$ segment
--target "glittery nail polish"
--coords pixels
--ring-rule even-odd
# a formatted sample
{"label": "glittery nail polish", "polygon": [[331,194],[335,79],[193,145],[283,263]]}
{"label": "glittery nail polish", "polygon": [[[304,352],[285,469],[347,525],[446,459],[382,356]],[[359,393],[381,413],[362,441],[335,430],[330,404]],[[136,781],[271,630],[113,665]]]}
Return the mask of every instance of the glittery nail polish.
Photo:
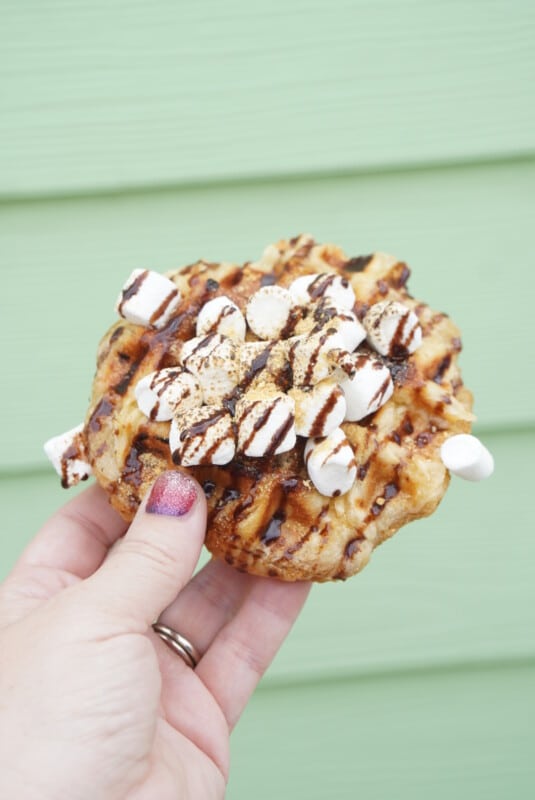
{"label": "glittery nail polish", "polygon": [[185,472],[178,471],[168,471],[159,476],[152,487],[145,509],[147,513],[179,517],[186,515],[191,509],[198,497],[196,483]]}

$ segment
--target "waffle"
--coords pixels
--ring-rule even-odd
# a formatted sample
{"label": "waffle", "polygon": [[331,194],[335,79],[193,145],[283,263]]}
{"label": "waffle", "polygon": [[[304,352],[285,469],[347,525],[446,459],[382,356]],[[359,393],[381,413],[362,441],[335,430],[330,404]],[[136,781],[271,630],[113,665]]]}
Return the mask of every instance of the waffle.
{"label": "waffle", "polygon": [[195,336],[196,317],[206,301],[225,294],[242,310],[258,288],[275,284],[286,288],[299,276],[314,273],[334,273],[348,279],[356,296],[355,313],[361,320],[372,305],[385,300],[398,300],[416,313],[423,335],[421,346],[406,359],[378,356],[390,371],[394,385],[393,395],[377,412],[357,422],[344,422],[341,426],[355,453],[357,478],[345,495],[328,497],[318,493],[307,472],[302,437],[291,451],[262,459],[236,455],[230,463],[221,466],[203,465],[188,468],[204,489],[208,506],[207,549],[241,571],[288,581],[345,579],[365,567],[374,549],[409,521],[432,514],[447,489],[449,474],[440,459],[440,446],[450,435],[470,431],[472,419],[472,395],[463,385],[457,362],[461,347],[459,330],[445,313],[438,313],[407,293],[408,265],[382,253],[349,259],[338,246],[317,244],[307,235],[271,245],[263,259],[241,265],[201,261],[167,274],[181,292],[181,304],[160,330],[120,320],[106,333],[99,346],[91,400],[83,430],[87,459],[99,484],[105,489],[114,508],[127,520],[131,520],[152,482],[165,469],[175,469],[169,447],[169,422],[152,421],[139,410],[134,393],[135,384],[148,373],[177,365],[182,342]]}

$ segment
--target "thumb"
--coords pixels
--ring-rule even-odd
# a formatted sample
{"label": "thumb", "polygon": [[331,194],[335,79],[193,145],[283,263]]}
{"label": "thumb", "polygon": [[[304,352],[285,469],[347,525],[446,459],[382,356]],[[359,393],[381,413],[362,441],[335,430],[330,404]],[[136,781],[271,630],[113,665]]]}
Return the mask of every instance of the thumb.
{"label": "thumb", "polygon": [[206,531],[206,504],[203,491],[197,482],[184,471],[166,471],[158,477],[139,509],[127,533],[93,576],[85,581],[85,588],[94,600],[93,605],[101,607],[109,616],[132,622],[132,628],[145,630],[173,600],[192,575],[200,555]]}

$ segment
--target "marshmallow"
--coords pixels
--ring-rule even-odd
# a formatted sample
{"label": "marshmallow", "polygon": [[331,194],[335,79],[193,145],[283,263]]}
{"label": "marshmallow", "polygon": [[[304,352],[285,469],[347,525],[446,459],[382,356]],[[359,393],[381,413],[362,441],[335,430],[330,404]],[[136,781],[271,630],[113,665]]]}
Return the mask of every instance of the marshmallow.
{"label": "marshmallow", "polygon": [[91,465],[85,460],[86,452],[82,434],[84,425],[80,424],[74,428],[45,442],[44,447],[45,453],[59,475],[62,479],[62,486],[66,488],[71,487],[88,478],[92,473]]}
{"label": "marshmallow", "polygon": [[354,452],[342,429],[337,427],[326,438],[320,439],[312,438],[307,441],[304,453],[305,462],[310,479],[320,494],[330,497],[343,495],[353,486],[357,473]]}
{"label": "marshmallow", "polygon": [[201,405],[203,400],[201,388],[195,377],[191,374],[179,368],[173,367],[150,373],[137,382],[135,389],[135,395],[138,406],[143,413],[153,421],[170,421],[174,414]]}
{"label": "marshmallow", "polygon": [[212,333],[218,333],[228,337],[236,341],[244,341],[246,333],[246,322],[244,317],[238,306],[229,298],[225,296],[218,296],[205,304],[201,309],[197,317],[196,330],[197,336],[205,335]]}
{"label": "marshmallow", "polygon": [[185,366],[197,379],[202,389],[204,403],[209,404],[220,404],[225,397],[231,393],[238,384],[239,378],[238,346],[230,338],[214,335],[218,340],[213,346],[213,341],[209,342],[207,346],[199,346],[185,359]]}
{"label": "marshmallow", "polygon": [[345,397],[347,408],[345,419],[349,421],[357,421],[375,412],[389,400],[393,393],[394,387],[390,372],[387,367],[378,360],[364,355],[354,354],[350,357],[346,357],[343,367],[345,371],[350,358],[354,361],[354,371],[349,375],[342,373],[344,377],[338,382]]}
{"label": "marshmallow", "polygon": [[135,324],[160,328],[164,326],[179,305],[181,299],[181,295],[173,281],[161,274],[153,271],[136,269],[131,274],[124,286],[115,306],[116,311],[127,320]]}
{"label": "marshmallow", "polygon": [[336,336],[331,339],[331,347],[340,349],[351,353],[363,342],[366,337],[366,331],[353,312],[333,305],[328,299],[320,303],[314,314],[314,318],[317,324],[313,331],[321,330],[324,331],[336,332]]}
{"label": "marshmallow", "polygon": [[340,348],[340,338],[334,328],[307,335],[295,337],[289,349],[288,356],[293,373],[293,380],[294,386],[309,386],[317,384],[332,373],[334,368],[333,362],[329,355],[329,351]]}
{"label": "marshmallow", "polygon": [[346,309],[352,309],[355,303],[355,297],[354,292],[348,280],[339,275],[332,273],[324,273],[301,276],[294,280],[288,289],[297,304],[306,305],[323,297],[330,298],[340,307]]}
{"label": "marshmallow", "polygon": [[264,340],[280,338],[288,324],[290,320],[292,310],[295,305],[293,298],[287,290],[279,286],[273,285],[263,287],[253,294],[247,305],[246,312],[247,323],[251,329],[259,338]]}
{"label": "marshmallow", "polygon": [[295,405],[293,399],[284,393],[275,393],[267,397],[263,392],[249,391],[237,402],[235,418],[238,432],[238,450],[246,456],[255,457],[273,456],[290,450],[295,446],[296,440],[295,423]]}
{"label": "marshmallow", "polygon": [[346,414],[346,401],[343,393],[339,386],[331,377],[322,381],[307,391],[296,389],[290,390],[289,395],[295,400],[295,427],[297,435],[308,437],[325,437],[343,422]]}
{"label": "marshmallow", "polygon": [[192,358],[197,362],[201,359],[207,356],[224,341],[224,337],[216,333],[212,333],[204,336],[198,336],[184,342],[181,347],[180,352],[180,361],[183,366],[187,368],[189,359]]}
{"label": "marshmallow", "polygon": [[494,460],[492,455],[477,437],[469,434],[459,434],[450,437],[442,444],[440,452],[441,458],[446,468],[458,476],[470,481],[478,481],[487,478],[494,472]]}
{"label": "marshmallow", "polygon": [[382,355],[397,358],[403,358],[414,352],[420,345],[422,341],[422,331],[416,314],[406,306],[396,301],[382,301],[371,306],[364,318],[363,323],[367,333],[367,337],[369,344]]}
{"label": "marshmallow", "polygon": [[207,405],[200,408],[191,409],[173,418],[170,429],[169,441],[173,462],[186,467],[204,464],[223,465],[229,463],[235,456],[235,435],[231,415],[226,409]]}

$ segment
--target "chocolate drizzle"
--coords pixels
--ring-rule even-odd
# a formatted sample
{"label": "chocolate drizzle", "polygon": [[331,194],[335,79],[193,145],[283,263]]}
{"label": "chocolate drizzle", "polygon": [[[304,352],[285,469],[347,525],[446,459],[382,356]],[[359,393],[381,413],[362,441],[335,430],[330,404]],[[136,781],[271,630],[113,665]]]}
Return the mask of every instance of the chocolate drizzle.
{"label": "chocolate drizzle", "polygon": [[278,539],[281,534],[281,527],[286,518],[284,511],[280,510],[272,517],[265,529],[261,532],[260,537],[261,541],[265,544],[269,544]]}
{"label": "chocolate drizzle", "polygon": [[121,299],[117,307],[118,312],[122,317],[123,313],[123,309],[125,302],[135,295],[139,290],[146,279],[148,275],[148,270],[145,270],[139,274],[131,284],[122,290]]}
{"label": "chocolate drizzle", "polygon": [[363,271],[373,258],[375,254],[369,254],[351,258],[345,263],[344,268],[347,271],[352,273],[359,272]]}

